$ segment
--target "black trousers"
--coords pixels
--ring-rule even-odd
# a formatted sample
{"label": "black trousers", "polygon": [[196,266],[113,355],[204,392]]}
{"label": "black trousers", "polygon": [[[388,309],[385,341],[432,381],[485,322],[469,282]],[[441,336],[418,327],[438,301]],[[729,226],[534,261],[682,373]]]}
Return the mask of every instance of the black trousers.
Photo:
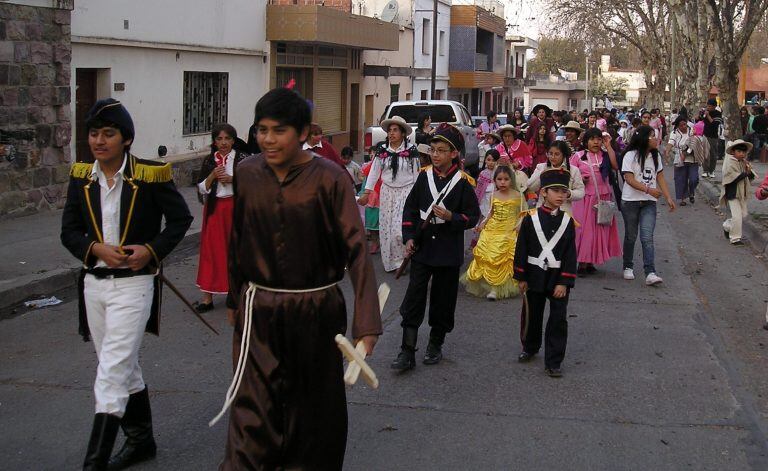
{"label": "black trousers", "polygon": [[408,288],[400,308],[402,319],[401,325],[404,329],[409,327],[418,329],[424,320],[426,307],[428,286],[430,279],[432,280],[429,302],[429,324],[431,328],[430,338],[442,345],[445,335],[453,330],[454,324],[454,317],[457,300],[460,270],[460,266],[437,267],[424,264],[413,260],[411,264],[411,269]]}
{"label": "black trousers", "polygon": [[528,306],[528,316],[524,306],[521,315],[521,339],[524,351],[528,353],[536,353],[540,350],[542,341],[542,331],[544,312],[547,299],[550,303],[550,313],[544,334],[545,348],[545,368],[559,368],[564,358],[567,340],[567,309],[569,293],[563,298],[553,298],[552,293],[534,292],[529,290],[526,294]]}

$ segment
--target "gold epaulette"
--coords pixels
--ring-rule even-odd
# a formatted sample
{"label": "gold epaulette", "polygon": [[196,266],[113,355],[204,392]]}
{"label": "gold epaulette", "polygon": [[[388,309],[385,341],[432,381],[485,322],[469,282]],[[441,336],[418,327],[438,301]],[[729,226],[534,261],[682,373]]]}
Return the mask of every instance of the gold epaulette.
{"label": "gold epaulette", "polygon": [[133,179],[149,183],[162,183],[171,181],[173,177],[171,164],[167,163],[163,165],[150,165],[139,163],[136,164],[133,170]]}
{"label": "gold epaulette", "polygon": [[581,224],[575,219],[571,213],[566,212],[571,218],[574,223],[575,228],[577,228],[581,227]]}
{"label": "gold epaulette", "polygon": [[471,186],[475,187],[476,185],[476,180],[467,173],[463,171],[461,171],[462,173],[463,178],[464,178],[469,182]]}
{"label": "gold epaulette", "polygon": [[430,165],[426,165],[422,167],[421,167],[419,171],[422,172],[429,170],[433,167],[432,166],[430,163]]}
{"label": "gold epaulette", "polygon": [[77,178],[87,179],[91,176],[93,169],[93,163],[87,163],[77,162],[72,165],[70,172],[70,176]]}

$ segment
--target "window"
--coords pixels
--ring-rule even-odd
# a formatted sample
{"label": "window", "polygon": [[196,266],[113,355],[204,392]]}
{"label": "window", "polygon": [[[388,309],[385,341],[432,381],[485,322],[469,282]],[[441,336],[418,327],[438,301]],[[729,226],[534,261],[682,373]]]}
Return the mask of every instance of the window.
{"label": "window", "polygon": [[433,122],[438,123],[444,122],[455,123],[459,121],[454,113],[454,108],[450,105],[447,104],[443,105],[399,105],[392,108],[388,116],[399,116],[403,118],[409,123],[416,123],[419,116],[423,113],[429,114],[432,118]]}
{"label": "window", "polygon": [[434,99],[437,100],[442,100],[443,98],[443,90],[435,90],[435,95]]}
{"label": "window", "polygon": [[390,103],[397,101],[399,101],[399,92],[400,84],[391,84],[390,87]]}
{"label": "window", "polygon": [[428,18],[423,18],[422,23],[422,54],[431,54],[431,40],[430,42],[431,37],[430,26],[431,22]]}
{"label": "window", "polygon": [[228,73],[210,72],[184,71],[183,103],[183,135],[198,134],[210,132],[215,124],[227,122],[228,94]]}
{"label": "window", "polygon": [[445,53],[445,31],[440,31],[439,34],[439,55],[444,57]]}
{"label": "window", "polygon": [[427,100],[428,98],[428,90],[421,90],[420,95],[420,99],[423,100]]}

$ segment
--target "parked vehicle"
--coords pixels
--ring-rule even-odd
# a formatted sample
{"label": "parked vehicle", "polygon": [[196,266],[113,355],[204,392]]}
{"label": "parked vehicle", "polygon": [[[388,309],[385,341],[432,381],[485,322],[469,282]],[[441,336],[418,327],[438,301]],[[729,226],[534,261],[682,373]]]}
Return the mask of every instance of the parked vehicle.
{"label": "parked vehicle", "polygon": [[[487,120],[487,116],[472,116],[473,123],[475,128],[479,127],[481,123]],[[500,126],[507,124],[508,116],[507,114],[497,114],[497,119]]]}
{"label": "parked vehicle", "polygon": [[[463,157],[465,170],[474,175],[478,174],[478,163],[479,159],[478,142],[471,116],[464,106],[460,102],[445,100],[428,100],[424,101],[400,101],[394,102],[387,106],[379,122],[394,116],[400,116],[415,129],[419,115],[425,112],[430,114],[433,126],[446,122],[455,126],[461,131],[465,139],[465,153]],[[364,144],[367,150],[386,139],[386,132],[377,125],[366,128]],[[408,136],[409,142],[414,143],[414,132]]]}

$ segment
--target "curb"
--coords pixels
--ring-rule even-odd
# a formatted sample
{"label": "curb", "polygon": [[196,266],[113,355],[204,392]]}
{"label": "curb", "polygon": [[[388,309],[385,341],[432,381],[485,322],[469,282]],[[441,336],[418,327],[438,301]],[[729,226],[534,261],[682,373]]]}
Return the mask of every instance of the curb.
{"label": "curb", "polygon": [[[42,296],[51,296],[55,294],[76,289],[81,266],[77,265],[70,268],[61,268],[49,271],[35,277],[27,283],[21,286],[12,286],[0,288],[0,320],[6,319],[16,316],[14,310],[20,306],[25,301]],[[200,230],[188,232],[179,244],[165,260],[165,264],[174,263],[186,256],[181,255],[198,248],[200,241]]]}
{"label": "curb", "polygon": [[[768,233],[760,226],[748,217],[743,220],[743,232],[753,249],[757,250],[761,255],[768,255]],[[711,205],[719,206],[720,191],[720,186],[702,177],[699,181],[699,189]]]}

